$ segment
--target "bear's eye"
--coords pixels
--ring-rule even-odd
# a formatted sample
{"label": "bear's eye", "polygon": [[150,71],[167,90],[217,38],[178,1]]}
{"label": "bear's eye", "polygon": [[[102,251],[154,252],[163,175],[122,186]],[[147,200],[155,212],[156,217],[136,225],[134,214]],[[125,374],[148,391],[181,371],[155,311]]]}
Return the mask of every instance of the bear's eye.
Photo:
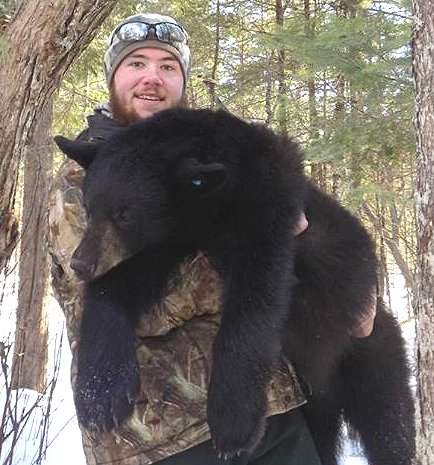
{"label": "bear's eye", "polygon": [[226,166],[221,163],[214,162],[202,163],[195,159],[191,158],[186,158],[181,160],[176,168],[175,174],[177,182],[184,190],[202,198],[211,195],[222,188],[226,183],[228,176],[228,170]]}
{"label": "bear's eye", "polygon": [[194,188],[201,188],[204,186],[205,180],[204,178],[199,176],[195,176],[190,179],[190,185]]}
{"label": "bear's eye", "polygon": [[206,172],[200,174],[196,173],[191,175],[184,181],[186,186],[191,191],[205,196],[212,193],[218,189],[223,183],[225,177],[224,173]]}

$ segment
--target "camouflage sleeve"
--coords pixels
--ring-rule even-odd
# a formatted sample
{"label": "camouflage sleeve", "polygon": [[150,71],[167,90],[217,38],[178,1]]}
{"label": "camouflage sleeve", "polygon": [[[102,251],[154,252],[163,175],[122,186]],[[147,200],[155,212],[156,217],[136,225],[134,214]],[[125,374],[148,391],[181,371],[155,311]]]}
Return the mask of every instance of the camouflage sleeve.
{"label": "camouflage sleeve", "polygon": [[76,277],[69,265],[72,254],[79,242],[85,226],[85,215],[81,199],[81,185],[84,173],[82,168],[73,161],[66,161],[61,167],[54,181],[49,198],[48,210],[49,232],[48,237],[49,249],[52,260],[52,287],[54,295],[65,315],[69,340],[72,348],[74,348],[79,326],[81,307],[82,284]]}
{"label": "camouflage sleeve", "polygon": [[190,262],[182,264],[178,276],[168,284],[161,302],[150,311],[142,316],[137,332],[140,337],[160,336],[166,334],[174,328],[180,327],[194,317],[206,315],[215,315],[219,313],[221,289],[221,284],[217,274],[211,267],[203,255],[199,255]]}

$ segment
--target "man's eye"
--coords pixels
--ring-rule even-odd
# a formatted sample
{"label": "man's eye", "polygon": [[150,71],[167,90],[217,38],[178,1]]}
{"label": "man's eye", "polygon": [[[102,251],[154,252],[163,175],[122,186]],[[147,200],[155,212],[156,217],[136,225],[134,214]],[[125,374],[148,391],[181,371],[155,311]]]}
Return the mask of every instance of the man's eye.
{"label": "man's eye", "polygon": [[176,68],[174,66],[170,65],[163,65],[161,68],[165,71],[172,71]]}
{"label": "man's eye", "polygon": [[136,68],[140,68],[144,66],[145,65],[141,62],[137,62],[139,61],[135,62],[131,62],[130,65],[130,66]]}

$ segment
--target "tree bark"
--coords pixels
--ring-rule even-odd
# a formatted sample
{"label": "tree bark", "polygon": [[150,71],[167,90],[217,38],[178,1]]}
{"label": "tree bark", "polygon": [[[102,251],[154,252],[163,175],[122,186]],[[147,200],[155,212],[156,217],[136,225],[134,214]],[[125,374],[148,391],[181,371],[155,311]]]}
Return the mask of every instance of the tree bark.
{"label": "tree bark", "polygon": [[52,143],[49,134],[52,122],[53,105],[52,100],[42,113],[25,157],[24,164],[24,188],[23,197],[22,228],[20,241],[19,282],[17,318],[14,345],[14,354],[12,366],[12,376],[11,385],[12,389],[27,388],[43,394],[46,389],[46,368],[48,357],[48,334],[47,313],[44,303],[48,282],[49,267],[48,263],[47,236],[48,231],[47,204],[52,165]]}
{"label": "tree bark", "polygon": [[0,58],[0,87],[2,96],[0,105],[0,269],[4,266],[18,240],[18,222],[13,210],[14,201],[17,185],[18,169],[19,163],[25,152],[27,143],[32,136],[38,116],[43,110],[67,69],[83,50],[92,38],[97,28],[116,4],[116,0],[55,0],[49,1],[29,0],[21,4],[7,28],[3,37],[8,47],[6,57]]}
{"label": "tree bark", "polygon": [[434,3],[430,0],[414,0],[415,20],[413,35],[413,72],[415,80],[416,98],[416,127],[418,148],[418,192],[419,196],[418,223],[418,258],[417,291],[415,307],[417,322],[417,361],[418,377],[417,381],[418,393],[417,456],[417,464],[422,465],[432,464],[434,453],[434,297],[434,243],[433,239],[434,229],[433,223],[434,215],[434,103],[432,92],[434,85],[434,57],[432,53],[432,45],[434,41]]}

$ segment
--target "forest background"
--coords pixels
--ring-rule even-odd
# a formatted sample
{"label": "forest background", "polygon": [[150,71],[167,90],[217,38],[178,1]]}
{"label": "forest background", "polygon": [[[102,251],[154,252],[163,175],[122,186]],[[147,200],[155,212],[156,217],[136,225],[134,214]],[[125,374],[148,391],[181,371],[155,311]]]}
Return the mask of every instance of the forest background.
{"label": "forest background", "polygon": [[[380,291],[392,305],[392,289],[398,275],[403,283],[402,293],[408,299],[404,308],[392,308],[403,323],[415,321],[411,304],[416,293],[417,251],[417,216],[416,199],[417,153],[416,149],[414,87],[412,76],[412,3],[406,0],[375,1],[371,0],[205,0],[139,1],[107,2],[107,17],[86,49],[70,68],[39,115],[31,146],[18,165],[18,183],[13,192],[15,211],[19,220],[11,245],[14,250],[10,260],[4,260],[2,281],[3,295],[13,294],[17,296],[16,323],[13,333],[5,334],[0,330],[1,389],[8,393],[7,402],[12,402],[17,388],[28,388],[50,397],[56,384],[56,370],[47,372],[48,351],[47,296],[51,295],[49,283],[49,260],[46,248],[46,200],[51,180],[65,157],[53,149],[51,138],[54,133],[74,137],[85,127],[85,119],[107,95],[102,68],[102,58],[110,31],[119,20],[136,12],[163,12],[176,18],[188,29],[193,56],[193,70],[187,99],[193,108],[222,107],[246,119],[264,123],[297,139],[305,149],[306,169],[318,185],[336,197],[362,220],[375,239],[380,259]],[[27,416],[5,405],[0,430],[0,453],[2,438],[18,438],[20,425]],[[0,59],[7,61],[9,52],[1,34],[23,2],[0,0]],[[0,329],[4,320],[12,309],[3,304],[0,308]],[[15,463],[9,455],[4,464]]]}

